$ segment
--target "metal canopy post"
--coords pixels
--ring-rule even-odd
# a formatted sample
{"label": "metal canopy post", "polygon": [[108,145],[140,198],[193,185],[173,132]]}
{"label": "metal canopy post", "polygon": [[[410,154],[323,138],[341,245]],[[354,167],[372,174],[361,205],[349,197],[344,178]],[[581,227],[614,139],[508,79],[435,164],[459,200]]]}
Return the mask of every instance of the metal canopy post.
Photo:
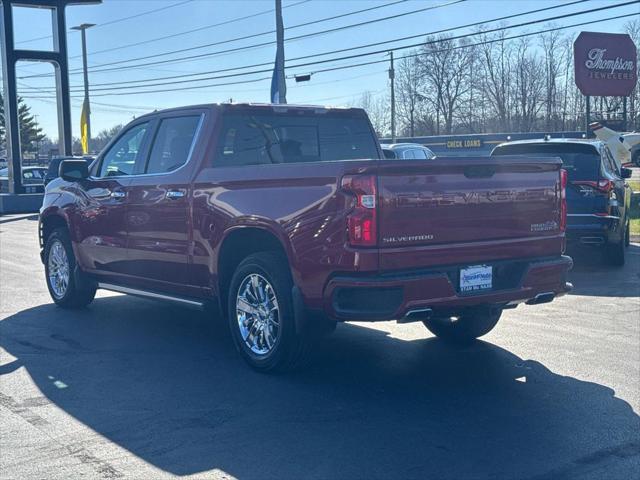
{"label": "metal canopy post", "polygon": [[[0,36],[2,63],[4,78],[5,127],[9,170],[9,193],[24,193],[21,171],[21,151],[18,110],[16,64],[20,61],[36,61],[52,63],[55,70],[59,141],[60,150],[66,155],[72,155],[72,138],[66,31],[65,9],[67,5],[80,5],[99,4],[103,0],[1,0],[0,17]],[[53,37],[53,51],[27,50],[15,49],[14,40],[14,27],[12,6],[20,7],[43,8],[51,10]]]}

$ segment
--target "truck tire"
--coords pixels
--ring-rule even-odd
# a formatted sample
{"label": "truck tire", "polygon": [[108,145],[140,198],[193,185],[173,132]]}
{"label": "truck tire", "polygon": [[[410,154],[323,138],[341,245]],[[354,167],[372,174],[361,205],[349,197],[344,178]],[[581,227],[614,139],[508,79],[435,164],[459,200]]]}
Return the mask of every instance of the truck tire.
{"label": "truck tire", "polygon": [[624,229],[624,230],[622,239],[618,242],[612,242],[607,244],[605,248],[605,254],[610,265],[617,267],[621,267],[624,266],[625,260],[625,251],[629,245],[630,227],[628,221]]}
{"label": "truck tire", "polygon": [[462,345],[469,344],[478,338],[490,332],[497,324],[502,314],[502,310],[483,307],[468,308],[460,317],[433,317],[423,322],[427,329],[439,338],[448,343]]}
{"label": "truck tire", "polygon": [[631,240],[630,227],[630,221],[627,221],[625,233],[625,247],[629,247],[630,245]]}
{"label": "truck tire", "polygon": [[84,307],[91,303],[95,297],[96,289],[94,283],[81,278],[83,273],[79,271],[67,229],[59,228],[53,231],[46,240],[44,252],[45,273],[48,290],[54,302],[59,306],[65,308],[79,308]]}
{"label": "truck tire", "polygon": [[246,362],[253,368],[262,372],[287,371],[300,368],[306,364],[311,352],[312,338],[296,330],[292,292],[293,283],[286,259],[274,252],[261,252],[249,256],[240,263],[231,280],[228,301],[228,315],[231,334],[237,349]]}
{"label": "truck tire", "polygon": [[610,265],[620,267],[624,266],[625,262],[625,252],[627,244],[627,235],[629,229],[625,228],[625,234],[623,239],[619,242],[613,242],[606,245],[606,249],[605,253],[607,260]]}

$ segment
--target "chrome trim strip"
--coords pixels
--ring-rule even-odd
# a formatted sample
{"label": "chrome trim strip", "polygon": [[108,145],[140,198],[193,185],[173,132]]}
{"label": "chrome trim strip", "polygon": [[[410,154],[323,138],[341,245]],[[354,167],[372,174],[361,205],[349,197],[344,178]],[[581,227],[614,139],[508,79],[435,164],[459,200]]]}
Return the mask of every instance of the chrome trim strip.
{"label": "chrome trim strip", "polygon": [[171,199],[177,199],[182,198],[187,194],[183,191],[179,190],[170,190],[165,193],[166,198]]}
{"label": "chrome trim strip", "polygon": [[588,245],[603,245],[605,242],[604,238],[602,237],[587,236],[585,237],[580,237],[579,241],[583,244]]}
{"label": "chrome trim strip", "polygon": [[98,282],[98,288],[121,293],[153,299],[168,301],[186,305],[200,309],[204,308],[204,302],[186,299],[179,297],[138,289],[113,284]]}
{"label": "chrome trim strip", "polygon": [[604,219],[614,219],[618,220],[621,218],[618,216],[608,215],[604,216],[593,214],[567,214],[568,217],[592,217]]}
{"label": "chrome trim strip", "polygon": [[429,308],[416,308],[410,310],[406,313],[405,317],[418,314],[425,313],[431,314],[433,309]]}

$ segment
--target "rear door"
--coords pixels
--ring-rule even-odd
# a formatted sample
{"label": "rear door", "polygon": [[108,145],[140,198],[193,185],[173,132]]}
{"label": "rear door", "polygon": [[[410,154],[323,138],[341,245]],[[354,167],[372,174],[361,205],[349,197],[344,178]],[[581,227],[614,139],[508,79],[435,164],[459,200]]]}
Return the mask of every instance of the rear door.
{"label": "rear door", "polygon": [[185,110],[178,112],[168,112],[157,117],[153,126],[153,134],[147,156],[139,161],[128,188],[126,221],[128,233],[128,260],[129,272],[140,287],[161,290],[167,287],[176,292],[176,286],[187,289],[188,278],[187,273],[191,241],[190,184],[193,168],[191,160],[204,115],[202,110]]}
{"label": "rear door", "polygon": [[467,243],[499,239],[524,238],[559,233],[559,160],[512,157],[494,158],[489,157],[467,158],[458,157],[428,161],[409,161],[401,163],[384,163],[379,166],[378,185],[380,199],[379,216],[379,243],[382,248],[440,244]]}

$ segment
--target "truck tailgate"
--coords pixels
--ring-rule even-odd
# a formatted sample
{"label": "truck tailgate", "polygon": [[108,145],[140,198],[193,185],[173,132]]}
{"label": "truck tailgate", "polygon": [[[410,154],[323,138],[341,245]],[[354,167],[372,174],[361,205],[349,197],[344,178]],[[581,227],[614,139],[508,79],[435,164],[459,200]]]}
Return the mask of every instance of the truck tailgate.
{"label": "truck tailgate", "polygon": [[482,244],[494,240],[504,244],[512,240],[520,242],[539,237],[559,235],[560,201],[559,159],[551,158],[504,157],[454,157],[418,162],[384,162],[379,165],[378,175],[379,208],[378,212],[379,244],[382,253],[385,249],[445,245],[453,248],[458,244]]}

